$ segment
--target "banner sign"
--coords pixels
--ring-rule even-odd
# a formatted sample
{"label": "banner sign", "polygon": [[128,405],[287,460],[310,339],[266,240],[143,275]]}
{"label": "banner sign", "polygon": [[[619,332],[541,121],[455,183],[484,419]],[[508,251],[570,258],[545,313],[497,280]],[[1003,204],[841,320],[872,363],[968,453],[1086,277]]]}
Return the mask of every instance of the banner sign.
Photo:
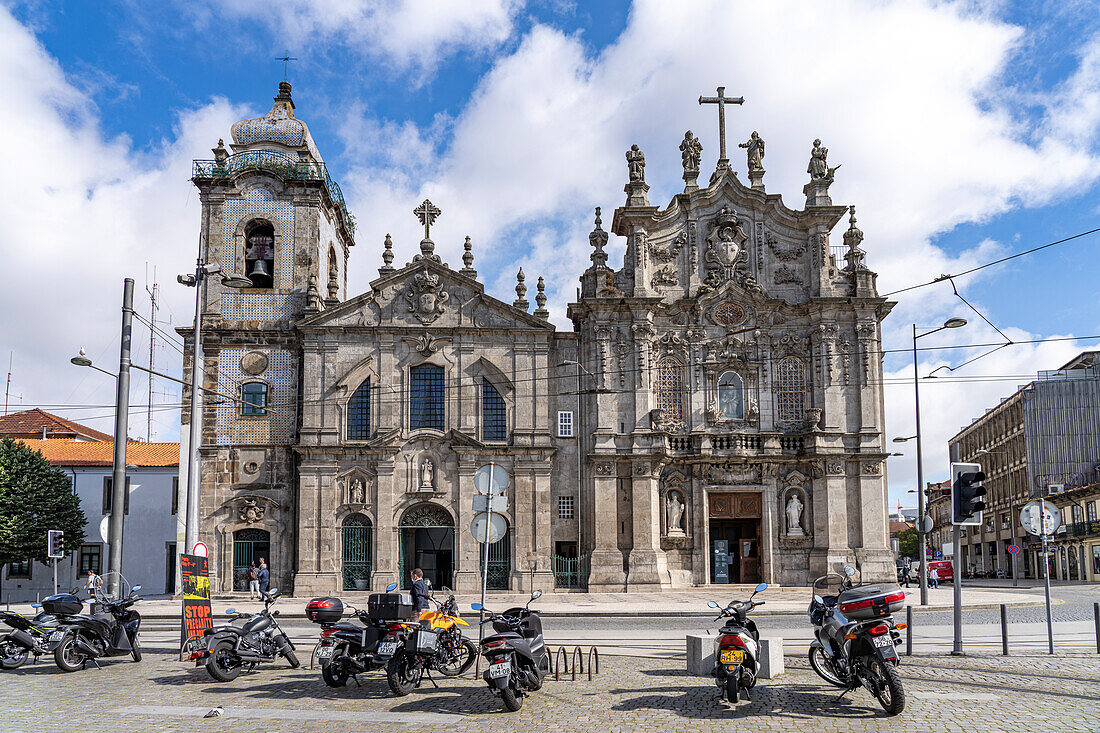
{"label": "banner sign", "polygon": [[203,556],[182,554],[180,558],[181,565],[183,616],[181,628],[181,653],[203,651],[205,647],[204,634],[205,630],[212,628],[212,617],[208,568],[208,558]]}

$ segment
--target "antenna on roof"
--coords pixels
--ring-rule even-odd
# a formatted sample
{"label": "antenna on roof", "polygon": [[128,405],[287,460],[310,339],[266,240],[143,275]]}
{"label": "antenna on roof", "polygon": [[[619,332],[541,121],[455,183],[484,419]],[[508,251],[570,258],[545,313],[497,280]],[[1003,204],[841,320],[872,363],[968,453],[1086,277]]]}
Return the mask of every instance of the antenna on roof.
{"label": "antenna on roof", "polygon": [[8,415],[8,406],[10,390],[10,385],[12,373],[12,368],[13,352],[10,352],[9,357],[9,369],[7,375],[7,380],[5,392],[4,416]]}

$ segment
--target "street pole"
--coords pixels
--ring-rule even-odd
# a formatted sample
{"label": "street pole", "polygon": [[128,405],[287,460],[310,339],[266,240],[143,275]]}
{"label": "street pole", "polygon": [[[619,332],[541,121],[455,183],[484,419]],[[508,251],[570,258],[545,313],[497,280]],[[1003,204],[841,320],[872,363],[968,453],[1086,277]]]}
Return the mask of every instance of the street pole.
{"label": "street pole", "polygon": [[1041,498],[1040,523],[1040,528],[1042,532],[1043,569],[1045,581],[1045,595],[1046,617],[1048,636],[1048,653],[1053,655],[1054,651],[1051,609],[1049,568],[1047,523],[1046,519],[1047,511],[1045,499]]}
{"label": "street pole", "polygon": [[53,562],[53,590],[55,596],[58,592],[57,567],[57,558],[52,558]]}
{"label": "street pole", "polygon": [[[482,540],[483,546],[482,575],[481,602],[482,609],[479,620],[484,620],[484,611],[487,587],[487,568],[489,549],[489,542],[492,513],[493,483],[495,468],[495,462],[491,460],[490,464],[487,504],[487,518]],[[479,626],[479,643],[484,637],[484,625],[482,622]]]}
{"label": "street pole", "polygon": [[204,360],[202,344],[202,312],[205,271],[202,256],[202,243],[200,237],[200,246],[195,275],[195,314],[193,331],[188,458],[186,497],[185,536],[183,554],[191,554],[198,540],[200,503],[200,463],[198,445],[201,439],[203,370]]}
{"label": "street pole", "polygon": [[920,602],[922,606],[928,605],[927,566],[927,559],[926,538],[924,530],[925,504],[922,451],[921,428],[919,398],[919,383],[917,341],[917,326],[913,323],[913,356],[916,430],[917,484],[918,516],[918,530],[920,562]]}
{"label": "street pole", "polygon": [[109,568],[107,594],[117,598],[121,592],[120,581],[122,569],[123,535],[125,515],[126,485],[126,462],[129,376],[130,368],[134,280],[127,277],[124,282],[120,360],[117,384],[112,481],[111,514],[109,520]]}
{"label": "street pole", "polygon": [[[962,575],[961,546],[962,526],[955,524],[953,530],[953,645],[951,654],[955,656],[963,656],[962,645],[962,628],[961,579]],[[956,444],[952,444],[949,449],[951,462],[957,462],[960,458],[960,447]]]}

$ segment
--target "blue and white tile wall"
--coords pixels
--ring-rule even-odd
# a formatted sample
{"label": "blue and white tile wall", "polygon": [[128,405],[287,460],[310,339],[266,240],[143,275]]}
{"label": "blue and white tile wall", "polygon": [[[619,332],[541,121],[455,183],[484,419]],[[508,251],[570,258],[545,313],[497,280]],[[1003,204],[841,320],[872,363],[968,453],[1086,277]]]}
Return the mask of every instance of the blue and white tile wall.
{"label": "blue and white tile wall", "polygon": [[270,321],[290,318],[293,314],[294,296],[287,292],[293,287],[295,210],[291,202],[277,200],[271,191],[258,186],[248,190],[242,198],[226,200],[223,211],[223,228],[219,264],[224,272],[235,272],[243,265],[243,254],[236,251],[238,244],[233,237],[240,223],[259,217],[269,220],[275,228],[279,245],[276,251],[274,285],[277,292],[260,294],[244,293],[231,293],[223,296],[222,317],[228,320]]}
{"label": "blue and white tile wall", "polygon": [[[295,373],[291,352],[286,350],[257,348],[253,349],[234,348],[221,350],[218,361],[218,390],[225,394],[240,396],[243,382],[259,380],[269,384],[267,416],[241,417],[239,403],[222,400],[217,409],[216,441],[218,445],[243,444],[290,444],[294,439],[296,401],[293,388]],[[248,351],[257,351],[265,354],[270,362],[266,371],[254,378],[241,370],[241,359]]]}

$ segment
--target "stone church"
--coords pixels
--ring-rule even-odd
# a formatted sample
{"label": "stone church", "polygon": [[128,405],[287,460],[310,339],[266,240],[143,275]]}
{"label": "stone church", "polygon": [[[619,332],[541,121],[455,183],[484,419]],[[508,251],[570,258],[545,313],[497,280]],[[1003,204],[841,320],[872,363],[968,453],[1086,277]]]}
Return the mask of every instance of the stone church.
{"label": "stone church", "polygon": [[[636,145],[626,152],[626,197],[606,228],[598,208],[590,237],[592,263],[580,276],[579,298],[567,308],[574,331],[561,332],[550,322],[542,278],[536,279],[533,311],[522,269],[510,304],[486,294],[468,236],[460,268],[436,255],[430,229],[442,211],[427,200],[413,211],[425,229],[417,256],[400,266],[387,234],[377,276],[360,295],[348,292],[347,267],[355,242],[355,223],[283,81],[269,114],[233,124],[229,149],[220,140],[211,160],[195,160],[193,174],[201,202],[205,261],[250,278],[254,287],[234,290],[211,278],[202,297],[204,384],[237,400],[206,398],[202,409],[200,538],[210,547],[212,583],[218,593],[239,588],[248,563],[265,557],[276,585],[303,596],[380,588],[421,567],[435,586],[472,592],[485,574],[489,589],[631,591],[733,583],[803,584],[843,563],[860,564],[866,579],[893,578],[893,559],[888,548],[880,323],[894,305],[878,295],[852,207],[833,205],[828,192],[835,172],[820,141],[812,146],[803,209],[790,209],[764,186],[764,140],[755,132],[745,144],[748,186],[741,182],[726,156],[723,113],[718,163],[706,186],[699,185],[702,145],[690,131],[681,144],[685,189],[662,208],[649,203],[644,154]],[[475,471],[493,462],[509,474],[503,536],[483,554],[472,533]],[[612,235],[626,239],[625,261],[615,269],[604,250]],[[831,244],[831,232],[847,217],[842,246]],[[194,353],[190,331],[181,329],[187,343],[186,374]]]}

